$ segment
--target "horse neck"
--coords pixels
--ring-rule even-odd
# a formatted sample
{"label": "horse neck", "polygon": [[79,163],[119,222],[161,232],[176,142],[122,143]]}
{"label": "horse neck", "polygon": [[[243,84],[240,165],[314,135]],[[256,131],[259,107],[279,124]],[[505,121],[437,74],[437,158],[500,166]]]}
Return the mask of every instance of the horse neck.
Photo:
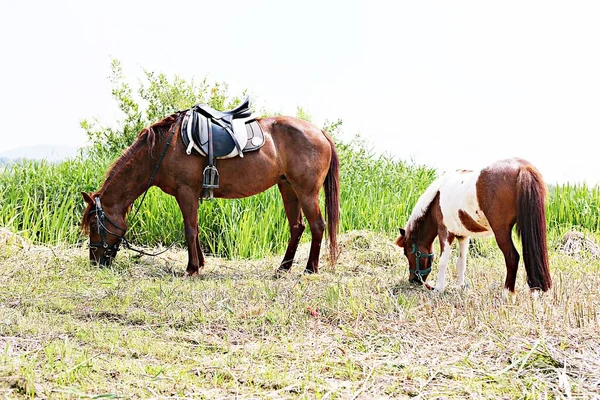
{"label": "horse neck", "polygon": [[429,210],[426,214],[414,221],[411,225],[407,233],[410,241],[429,248],[433,243],[437,235],[438,229],[438,225],[434,217],[433,213]]}
{"label": "horse neck", "polygon": [[[118,169],[112,177],[110,176],[105,182],[100,192],[102,203],[105,207],[113,210],[120,215],[124,215],[133,203],[146,189],[151,176],[152,164],[146,147],[142,147],[130,153],[126,152],[123,157],[128,157],[127,161],[119,159],[116,164]],[[118,162],[122,161],[122,165]]]}

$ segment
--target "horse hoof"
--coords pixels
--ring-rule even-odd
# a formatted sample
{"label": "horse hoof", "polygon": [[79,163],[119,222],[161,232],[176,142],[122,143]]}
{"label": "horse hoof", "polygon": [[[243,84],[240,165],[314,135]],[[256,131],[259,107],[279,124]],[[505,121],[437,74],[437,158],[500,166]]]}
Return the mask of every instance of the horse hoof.
{"label": "horse hoof", "polygon": [[437,294],[442,294],[444,291],[444,287],[436,287],[438,286],[432,287],[430,286],[432,291]]}
{"label": "horse hoof", "polygon": [[308,269],[305,269],[303,273],[306,275],[309,275],[316,274],[316,271]]}
{"label": "horse hoof", "polygon": [[276,279],[283,277],[285,273],[286,274],[289,273],[289,269],[278,268],[275,272],[273,276]]}
{"label": "horse hoof", "polygon": [[502,293],[502,300],[506,303],[510,305],[515,305],[516,303],[516,293],[509,290],[505,288]]}

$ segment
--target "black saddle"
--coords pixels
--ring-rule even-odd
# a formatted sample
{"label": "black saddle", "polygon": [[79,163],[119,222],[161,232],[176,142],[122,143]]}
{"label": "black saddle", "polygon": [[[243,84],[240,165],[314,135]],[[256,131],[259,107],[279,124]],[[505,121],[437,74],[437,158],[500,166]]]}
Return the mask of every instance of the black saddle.
{"label": "black saddle", "polygon": [[215,109],[211,107],[206,104],[199,104],[194,106],[194,110],[207,117],[213,119],[217,120],[222,119],[230,123],[233,119],[249,117],[252,113],[252,112],[249,106],[250,104],[250,100],[247,96],[238,106],[231,110],[225,111],[220,111]]}
{"label": "black saddle", "polygon": [[243,102],[233,109],[228,111],[219,111],[205,104],[198,104],[185,112],[180,133],[188,155],[193,151],[207,157],[207,165],[203,173],[203,187],[210,193],[208,197],[212,199],[212,189],[219,187],[219,176],[215,164],[215,159],[220,158],[242,157],[245,152],[255,151],[262,147],[265,141],[261,127],[252,115],[249,98],[245,98]]}

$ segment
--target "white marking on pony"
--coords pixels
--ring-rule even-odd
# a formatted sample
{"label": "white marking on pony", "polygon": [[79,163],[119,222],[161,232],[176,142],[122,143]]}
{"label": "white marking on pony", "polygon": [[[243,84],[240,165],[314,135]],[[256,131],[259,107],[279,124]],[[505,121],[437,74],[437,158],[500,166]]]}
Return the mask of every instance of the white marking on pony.
{"label": "white marking on pony", "polygon": [[512,304],[516,304],[516,293],[511,292],[508,288],[504,288],[502,295],[502,300],[507,303]]}
{"label": "white marking on pony", "polygon": [[433,181],[425,191],[419,198],[412,212],[408,222],[406,230],[411,231],[414,227],[415,222],[420,218],[426,213],[438,192],[440,187],[443,183],[446,176],[442,174],[442,176]]}
{"label": "white marking on pony", "polygon": [[457,271],[458,277],[458,285],[461,287],[465,286],[466,259],[469,246],[470,238],[466,236],[466,238],[459,239],[459,257],[456,264]]}
{"label": "white marking on pony", "polygon": [[441,254],[439,263],[438,268],[438,273],[436,287],[435,285],[434,290],[440,293],[444,291],[445,281],[445,276],[451,252],[451,248],[450,244],[446,241],[439,244],[443,250]]}
{"label": "white marking on pony", "polygon": [[[480,207],[478,201],[476,184],[481,172],[482,171],[458,171],[449,175],[439,189],[440,193],[440,206],[443,217],[443,223],[449,232],[456,236],[467,237],[489,237],[494,235],[486,217]],[[470,232],[464,225],[460,219],[459,214],[459,210],[463,210],[479,225],[487,230],[483,232]]]}

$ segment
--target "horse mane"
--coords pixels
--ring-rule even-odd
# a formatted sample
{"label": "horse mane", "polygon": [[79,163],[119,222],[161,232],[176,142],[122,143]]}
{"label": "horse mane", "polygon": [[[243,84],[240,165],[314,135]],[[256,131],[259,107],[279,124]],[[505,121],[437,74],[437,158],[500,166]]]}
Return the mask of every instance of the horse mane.
{"label": "horse mane", "polygon": [[[138,134],[137,138],[134,143],[124,150],[122,154],[110,166],[105,176],[105,180],[99,191],[95,193],[90,193],[90,197],[94,198],[101,195],[105,190],[108,184],[114,179],[121,174],[125,166],[134,160],[136,156],[142,148],[147,147],[150,157],[153,157],[153,151],[156,144],[157,135],[162,136],[178,119],[180,112],[176,112],[168,116],[146,128],[142,129]],[[89,214],[92,208],[92,204],[88,204],[85,210],[81,223],[81,231],[85,234],[89,233]]]}
{"label": "horse mane", "polygon": [[137,155],[140,149],[146,146],[148,147],[148,152],[151,157],[156,143],[157,129],[161,135],[164,133],[165,129],[159,129],[168,126],[170,127],[177,119],[178,112],[166,117],[160,121],[140,131],[135,142],[130,146],[124,150],[121,156],[115,160],[108,170],[103,187],[98,193],[101,193],[106,185],[113,179],[120,174],[125,166],[130,163],[135,155]]}

